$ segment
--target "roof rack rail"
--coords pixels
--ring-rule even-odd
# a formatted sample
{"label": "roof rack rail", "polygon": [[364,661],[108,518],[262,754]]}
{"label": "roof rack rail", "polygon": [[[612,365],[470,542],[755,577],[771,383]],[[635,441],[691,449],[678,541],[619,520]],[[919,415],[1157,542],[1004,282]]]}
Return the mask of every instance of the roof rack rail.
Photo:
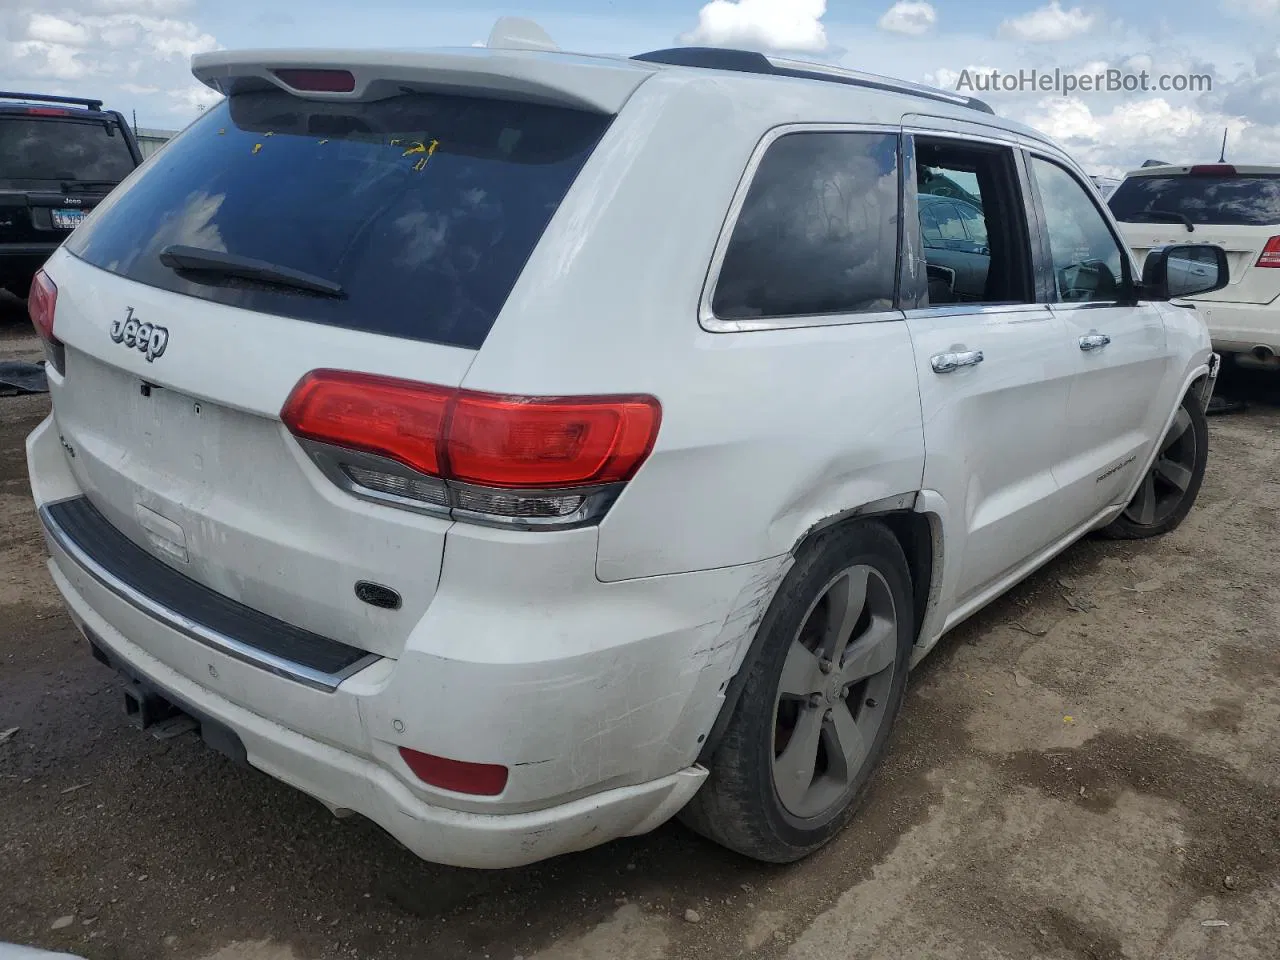
{"label": "roof rack rail", "polygon": [[634,60],[661,64],[817,80],[840,83],[896,93],[905,93],[972,109],[994,115],[995,111],[986,103],[978,99],[927,86],[814,62],[774,58],[758,52],[726,48],[680,47],[649,52],[634,56]]}
{"label": "roof rack rail", "polygon": [[37,102],[65,104],[83,106],[91,110],[100,111],[103,105],[102,100],[50,95],[10,92],[0,91],[0,100],[16,100]]}

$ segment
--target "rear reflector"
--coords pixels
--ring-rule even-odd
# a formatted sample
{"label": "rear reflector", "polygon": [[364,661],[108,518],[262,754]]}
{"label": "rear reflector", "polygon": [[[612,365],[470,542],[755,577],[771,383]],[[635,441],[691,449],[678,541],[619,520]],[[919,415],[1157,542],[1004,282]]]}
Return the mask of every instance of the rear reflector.
{"label": "rear reflector", "polygon": [[508,779],[508,768],[498,765],[473,763],[448,759],[401,747],[399,753],[415,776],[429,785],[454,792],[478,796],[497,796],[504,790]]}
{"label": "rear reflector", "polygon": [[351,72],[343,70],[303,69],[280,69],[273,72],[281,81],[294,90],[305,92],[349,93],[355,90],[355,78]]}
{"label": "rear reflector", "polygon": [[1280,267],[1280,236],[1276,236],[1269,239],[1256,264],[1259,267],[1272,268],[1276,268]]}
{"label": "rear reflector", "polygon": [[1236,169],[1233,165],[1227,164],[1204,164],[1192,166],[1189,171],[1190,175],[1219,176],[1232,176],[1236,174]]}

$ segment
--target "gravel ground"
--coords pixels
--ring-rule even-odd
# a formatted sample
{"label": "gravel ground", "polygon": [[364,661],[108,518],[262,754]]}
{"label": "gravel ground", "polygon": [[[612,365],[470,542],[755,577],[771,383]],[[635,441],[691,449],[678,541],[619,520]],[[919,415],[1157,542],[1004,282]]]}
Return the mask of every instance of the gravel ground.
{"label": "gravel ground", "polygon": [[[900,727],[864,812],[836,842],[803,864],[778,869],[745,862],[670,824],[652,835],[512,872],[471,872],[420,863],[369,823],[336,822],[320,805],[255,771],[235,768],[188,735],[162,742],[127,725],[113,676],[91,659],[53,591],[29,497],[21,440],[47,411],[47,397],[0,398],[0,733],[19,728],[0,745],[0,937],[104,960],[280,960],[352,957],[428,960],[657,960],[668,957],[926,960],[1275,959],[1280,936],[1280,575],[1280,411],[1273,386],[1271,400],[1211,421],[1211,464],[1199,505],[1180,530],[1159,542],[1131,545],[1086,541],[953,633],[915,673]],[[38,355],[25,327],[0,319],[0,357]]]}

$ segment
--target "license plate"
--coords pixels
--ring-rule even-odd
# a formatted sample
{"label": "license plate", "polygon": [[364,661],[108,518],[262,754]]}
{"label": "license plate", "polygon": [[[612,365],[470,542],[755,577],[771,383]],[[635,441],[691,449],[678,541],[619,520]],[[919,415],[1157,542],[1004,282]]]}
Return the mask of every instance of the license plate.
{"label": "license plate", "polygon": [[78,209],[54,209],[52,213],[53,224],[56,229],[73,230],[85,219],[86,211]]}

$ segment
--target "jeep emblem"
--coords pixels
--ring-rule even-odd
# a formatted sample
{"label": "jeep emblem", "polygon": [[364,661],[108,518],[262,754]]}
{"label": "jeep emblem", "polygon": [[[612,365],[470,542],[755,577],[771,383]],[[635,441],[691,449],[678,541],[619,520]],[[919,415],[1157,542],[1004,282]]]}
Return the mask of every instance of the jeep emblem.
{"label": "jeep emblem", "polygon": [[169,334],[165,327],[139,321],[134,317],[134,307],[128,307],[125,318],[113,321],[109,333],[112,341],[139,350],[149,363],[163,354],[167,346]]}

